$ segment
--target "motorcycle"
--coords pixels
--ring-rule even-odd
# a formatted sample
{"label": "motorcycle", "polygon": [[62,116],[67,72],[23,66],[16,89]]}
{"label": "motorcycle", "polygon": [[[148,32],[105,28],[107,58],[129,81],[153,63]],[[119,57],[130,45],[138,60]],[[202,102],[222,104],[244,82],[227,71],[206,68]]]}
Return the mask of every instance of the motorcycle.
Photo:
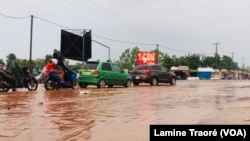
{"label": "motorcycle", "polygon": [[[15,86],[15,88],[26,88],[30,91],[36,91],[38,87],[38,83],[34,77],[28,72],[28,67],[22,67],[22,69],[21,73],[23,76],[24,77],[23,81],[23,85],[19,85]],[[0,70],[0,91],[4,92],[8,92],[10,89],[14,87],[15,82],[15,81],[11,74],[1,69]]]}
{"label": "motorcycle", "polygon": [[73,71],[70,70],[69,73],[65,73],[64,76],[64,78],[67,78],[66,75],[70,75],[70,80],[65,79],[65,81],[60,81],[58,78],[56,73],[52,72],[49,71],[47,80],[44,82],[44,86],[46,90],[53,90],[57,89],[58,90],[60,88],[68,88],[77,89],[79,88],[79,84],[77,78],[77,74]]}

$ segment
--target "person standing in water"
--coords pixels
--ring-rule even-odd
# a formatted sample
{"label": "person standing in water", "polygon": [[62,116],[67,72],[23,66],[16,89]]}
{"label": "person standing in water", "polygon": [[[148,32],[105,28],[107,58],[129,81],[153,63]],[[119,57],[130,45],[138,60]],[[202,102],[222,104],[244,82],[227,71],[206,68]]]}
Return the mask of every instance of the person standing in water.
{"label": "person standing in water", "polygon": [[16,91],[16,87],[23,87],[23,78],[24,80],[23,76],[22,71],[17,62],[16,63],[16,58],[15,54],[11,53],[8,57],[7,68],[6,67],[6,72],[12,75],[14,83],[13,81],[13,84],[12,91]]}

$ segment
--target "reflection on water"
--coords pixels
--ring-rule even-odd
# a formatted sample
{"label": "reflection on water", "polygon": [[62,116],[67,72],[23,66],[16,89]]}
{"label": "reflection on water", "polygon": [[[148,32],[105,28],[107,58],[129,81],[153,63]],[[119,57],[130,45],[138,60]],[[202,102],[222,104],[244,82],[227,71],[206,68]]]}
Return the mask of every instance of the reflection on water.
{"label": "reflection on water", "polygon": [[135,87],[127,88],[119,87],[100,89],[94,87],[90,87],[86,89],[73,90],[69,89],[62,89],[55,91],[45,91],[41,84],[37,92],[31,92],[21,89],[16,92],[0,93],[0,140],[7,141],[80,141],[84,140],[95,141],[126,140],[135,141],[142,141],[149,140],[149,124],[205,124],[216,123],[231,124],[229,123],[249,124],[250,118],[249,108],[250,108],[248,91],[250,90],[250,86],[248,81],[214,81],[203,80],[199,81],[177,81],[177,85],[173,86],[162,84],[158,86],[142,85]]}
{"label": "reflection on water", "polygon": [[[48,119],[50,119],[50,123],[52,127],[52,131],[54,128],[58,129],[58,133],[55,134],[58,136],[59,140],[63,140],[68,141],[78,139],[90,139],[90,130],[95,120],[93,118],[90,111],[86,108],[85,103],[83,103],[76,92],[66,91],[53,91],[49,93],[45,93],[45,98],[44,102],[45,102],[43,118]],[[60,136],[63,135],[65,136]]]}

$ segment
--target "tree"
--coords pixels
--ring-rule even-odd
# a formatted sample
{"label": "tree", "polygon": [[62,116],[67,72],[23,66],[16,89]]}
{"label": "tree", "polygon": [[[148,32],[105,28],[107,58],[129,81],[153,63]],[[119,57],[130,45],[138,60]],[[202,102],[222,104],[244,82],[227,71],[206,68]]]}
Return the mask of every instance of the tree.
{"label": "tree", "polygon": [[170,67],[174,66],[174,62],[172,58],[167,54],[163,54],[165,55],[163,57],[160,64],[167,68],[172,68]]}
{"label": "tree", "polygon": [[201,55],[197,54],[191,54],[193,55],[188,55],[186,58],[187,63],[186,66],[189,66],[190,69],[196,69],[201,66],[201,59],[200,61]]}
{"label": "tree", "polygon": [[134,65],[135,65],[136,61],[137,53],[139,50],[139,48],[138,47],[134,47],[134,48],[130,50],[129,48],[127,49],[123,52],[122,51],[122,55],[121,55],[119,60],[118,63],[121,67],[125,69],[132,70]]}
{"label": "tree", "polygon": [[51,59],[54,57],[50,54],[46,54],[44,62],[46,63]]}
{"label": "tree", "polygon": [[[157,55],[155,56],[159,58],[155,58],[158,60],[158,64],[162,64],[163,62],[164,56],[165,58],[165,53],[161,51],[158,49],[159,50],[156,49],[151,51],[153,52]],[[157,54],[158,52],[158,56]]]}
{"label": "tree", "polygon": [[215,62],[216,62],[214,57],[208,56],[204,56],[203,59],[202,63],[203,65],[201,66],[206,67],[211,67],[215,66]]}
{"label": "tree", "polygon": [[189,58],[185,56],[182,56],[178,58],[178,63],[179,65],[177,66],[190,66],[190,63],[188,59],[189,59]]}
{"label": "tree", "polygon": [[44,60],[45,59],[39,58],[38,58],[34,60],[34,70],[37,72],[39,72],[45,67],[46,63]]}
{"label": "tree", "polygon": [[238,63],[233,62],[232,58],[228,56],[226,56],[224,55],[221,59],[219,65],[222,70],[222,68],[230,70],[231,68],[231,70],[235,70],[238,69],[237,64]]}

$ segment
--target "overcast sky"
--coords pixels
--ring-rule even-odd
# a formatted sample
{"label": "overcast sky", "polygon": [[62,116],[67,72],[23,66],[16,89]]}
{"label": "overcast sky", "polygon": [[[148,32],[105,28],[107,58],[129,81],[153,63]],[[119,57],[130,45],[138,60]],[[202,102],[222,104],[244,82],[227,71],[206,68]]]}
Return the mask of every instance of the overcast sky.
{"label": "overcast sky", "polygon": [[[141,51],[150,51],[156,48],[156,44],[159,44],[159,50],[172,56],[172,55],[183,56],[196,53],[203,54],[207,56],[213,56],[216,50],[214,43],[218,43],[217,50],[220,56],[226,55],[231,57],[238,63],[241,68],[243,64],[250,67],[249,47],[250,43],[250,0],[0,0],[0,45],[1,49],[0,54],[0,59],[5,59],[9,53],[15,53],[18,58],[29,59],[30,41],[30,15],[34,15],[33,39],[32,58],[43,58],[47,54],[52,54],[54,49],[60,50],[60,37],[61,29],[69,28],[72,29],[92,29],[92,39],[102,43],[110,47],[111,53],[111,59],[118,60],[120,55],[125,49],[130,48],[139,47]],[[91,60],[96,60],[98,59],[106,61],[108,58],[108,49],[94,42],[92,44],[92,56]]]}

